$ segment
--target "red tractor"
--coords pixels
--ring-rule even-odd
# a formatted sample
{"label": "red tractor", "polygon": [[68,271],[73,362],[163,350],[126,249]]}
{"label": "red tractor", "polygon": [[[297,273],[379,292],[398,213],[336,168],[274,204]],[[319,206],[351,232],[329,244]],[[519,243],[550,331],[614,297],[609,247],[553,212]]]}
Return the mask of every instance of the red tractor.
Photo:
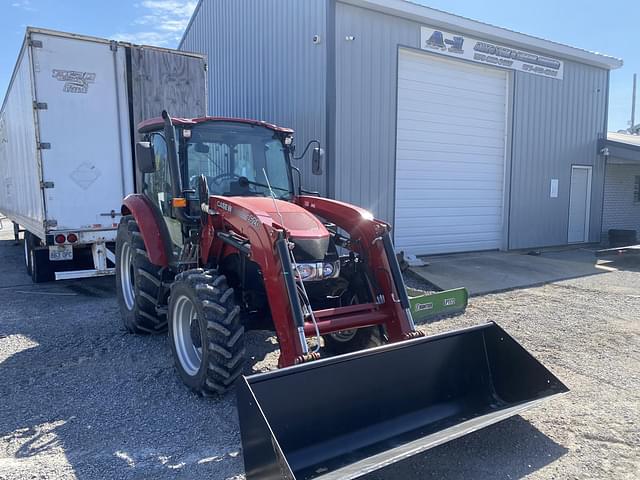
{"label": "red tractor", "polygon": [[[125,198],[117,237],[116,274],[118,298],[125,326],[133,333],[159,333],[167,330],[177,370],[187,386],[202,394],[223,394],[234,384],[238,386],[238,407],[247,479],[352,479],[523,411],[549,397],[566,392],[566,387],[494,322],[427,338],[417,332],[410,312],[410,305],[390,236],[390,226],[362,208],[313,195],[299,187],[301,174],[291,163],[294,151],[292,130],[258,121],[223,118],[172,119],[163,111],[163,117],[142,122],[138,130],[147,138],[136,145],[136,162],[141,175],[137,193]],[[280,349],[279,371],[243,377],[246,328],[274,328]],[[322,169],[322,152],[318,145],[313,151],[314,172]],[[320,360],[322,348],[334,354]]]}
{"label": "red tractor", "polygon": [[[244,370],[244,329],[270,324],[275,329],[280,347],[279,368],[320,358],[319,344],[337,354],[418,336],[409,311],[409,301],[391,241],[389,225],[374,218],[368,211],[345,203],[309,195],[294,186],[293,131],[258,121],[220,118],[172,119],[167,116],[146,121],[138,128],[148,141],[137,143],[137,164],[143,175],[141,191],[125,199],[116,243],[118,297],[126,329],[135,333],[159,333],[167,329],[178,372],[189,387],[203,393],[224,393]],[[322,150],[317,146],[312,153],[316,171],[322,160]],[[314,348],[310,347],[306,337],[316,338]]]}

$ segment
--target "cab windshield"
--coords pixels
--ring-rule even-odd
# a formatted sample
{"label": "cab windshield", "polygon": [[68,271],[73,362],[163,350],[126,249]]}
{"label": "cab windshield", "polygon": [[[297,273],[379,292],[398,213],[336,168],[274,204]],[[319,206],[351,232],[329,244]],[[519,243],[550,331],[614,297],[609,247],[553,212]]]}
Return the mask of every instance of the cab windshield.
{"label": "cab windshield", "polygon": [[198,124],[184,135],[186,143],[184,148],[190,189],[197,189],[199,177],[202,173],[206,177],[210,194],[228,196],[271,196],[268,184],[278,199],[289,199],[291,195],[290,172],[284,147],[281,141],[273,131],[263,127],[237,123],[221,122]]}

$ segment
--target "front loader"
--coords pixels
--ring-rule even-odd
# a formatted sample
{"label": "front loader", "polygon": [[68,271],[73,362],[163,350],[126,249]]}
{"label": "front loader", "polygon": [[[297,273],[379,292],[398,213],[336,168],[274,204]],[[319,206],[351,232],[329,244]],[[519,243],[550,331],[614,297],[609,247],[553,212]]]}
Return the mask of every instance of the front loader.
{"label": "front loader", "polygon": [[[293,130],[258,121],[223,118],[171,119],[165,111],[162,117],[143,122],[138,129],[146,141],[136,144],[136,161],[142,175],[137,193],[124,199],[116,249],[117,292],[125,327],[133,333],[168,333],[177,371],[186,385],[204,395],[220,395],[236,384],[247,479],[352,479],[513,415],[567,388],[495,323],[427,338],[414,327],[410,302],[392,244],[391,227],[361,208],[306,192],[300,186],[300,171],[290,163],[294,155]],[[275,330],[279,346],[278,371],[243,377],[246,352],[244,338],[246,329],[267,327]],[[314,170],[321,170],[322,152],[318,146],[313,151]]]}

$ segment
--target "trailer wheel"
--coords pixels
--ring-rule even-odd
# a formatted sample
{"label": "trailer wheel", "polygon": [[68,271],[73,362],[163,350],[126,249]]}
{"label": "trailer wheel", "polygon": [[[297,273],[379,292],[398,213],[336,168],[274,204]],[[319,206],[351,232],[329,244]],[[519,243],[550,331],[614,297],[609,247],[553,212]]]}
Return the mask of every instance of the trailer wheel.
{"label": "trailer wheel", "polygon": [[241,323],[240,308],[235,301],[234,290],[228,286],[226,277],[213,270],[194,269],[179,274],[172,285],[168,310],[169,324],[169,339],[177,370],[183,382],[193,390],[203,395],[222,395],[230,389],[237,378],[242,374],[245,358],[244,328]]}
{"label": "trailer wheel", "polygon": [[24,254],[26,270],[27,274],[30,276],[32,275],[31,256],[31,248],[30,244],[31,238],[30,239],[31,234],[27,231],[25,231],[23,241],[24,250]]}
{"label": "trailer wheel", "polygon": [[164,332],[167,325],[166,316],[157,314],[156,308],[161,282],[160,268],[149,261],[145,246],[135,219],[128,214],[122,218],[118,228],[116,243],[116,278],[117,296],[124,325],[130,333],[155,334]]}
{"label": "trailer wheel", "polygon": [[55,280],[55,274],[53,266],[49,259],[49,253],[47,248],[37,248],[40,242],[38,238],[29,232],[25,232],[25,259],[27,271],[31,276],[33,283],[41,283]]}

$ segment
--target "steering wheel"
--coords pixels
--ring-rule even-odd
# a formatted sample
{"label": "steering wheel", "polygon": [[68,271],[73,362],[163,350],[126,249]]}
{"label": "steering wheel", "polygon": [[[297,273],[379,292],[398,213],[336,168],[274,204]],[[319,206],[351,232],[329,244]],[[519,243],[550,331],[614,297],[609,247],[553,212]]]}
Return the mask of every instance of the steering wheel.
{"label": "steering wheel", "polygon": [[[206,178],[209,184],[214,183],[221,187],[222,184],[222,180],[226,178],[234,179],[235,178],[240,178],[239,176],[233,173],[224,173],[213,177],[204,175]],[[198,180],[201,175],[194,175],[190,177],[189,184],[192,189],[197,189],[198,184]]]}
{"label": "steering wheel", "polygon": [[213,182],[219,185],[222,185],[222,180],[227,179],[238,179],[241,177],[240,176],[234,173],[228,172],[220,174],[214,177],[210,177]]}

